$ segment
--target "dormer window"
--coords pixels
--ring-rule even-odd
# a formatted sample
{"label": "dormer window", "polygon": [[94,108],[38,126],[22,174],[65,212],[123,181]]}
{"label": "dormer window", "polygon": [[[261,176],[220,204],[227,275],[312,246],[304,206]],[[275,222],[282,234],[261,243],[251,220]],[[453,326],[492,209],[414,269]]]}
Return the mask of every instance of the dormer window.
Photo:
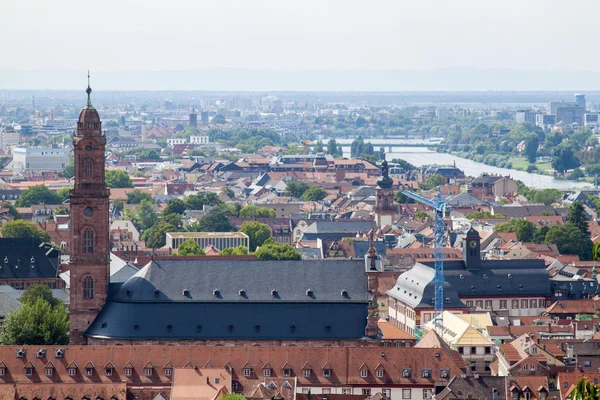
{"label": "dormer window", "polygon": [[85,373],[87,377],[88,375],[88,377],[93,375],[93,369],[91,368],[85,368]]}
{"label": "dormer window", "polygon": [[74,376],[76,375],[76,370],[77,372],[76,368],[70,367],[72,368],[68,368],[68,375],[73,377]]}
{"label": "dormer window", "polygon": [[129,376],[128,377],[132,376],[133,369],[131,368],[125,368],[124,371],[125,376]]}
{"label": "dormer window", "polygon": [[309,369],[304,369],[303,371],[303,375],[305,378],[309,378],[311,375],[311,370]]}
{"label": "dormer window", "polygon": [[291,375],[291,369],[284,369],[283,372],[283,376],[286,377],[290,377]]}
{"label": "dormer window", "polygon": [[271,375],[271,369],[267,368],[263,370],[263,376],[268,377],[272,376]]}
{"label": "dormer window", "polygon": [[360,371],[360,374],[361,378],[367,378],[368,376],[368,370],[364,369]]}
{"label": "dormer window", "polygon": [[331,369],[324,369],[323,372],[323,376],[327,378],[329,378],[331,375]]}
{"label": "dormer window", "polygon": [[251,370],[252,369],[247,368],[243,369],[243,376],[246,377],[250,377],[251,375]]}
{"label": "dormer window", "polygon": [[384,370],[380,369],[379,368],[376,372],[376,377],[379,378],[383,378],[384,374]]}

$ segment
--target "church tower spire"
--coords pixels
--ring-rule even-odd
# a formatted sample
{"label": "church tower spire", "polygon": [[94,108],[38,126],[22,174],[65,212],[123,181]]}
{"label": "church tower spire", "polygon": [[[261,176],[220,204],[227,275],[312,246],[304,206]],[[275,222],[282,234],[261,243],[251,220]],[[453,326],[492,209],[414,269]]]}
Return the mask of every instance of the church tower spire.
{"label": "church tower spire", "polygon": [[88,71],[87,106],[81,111],[77,124],[77,129],[73,139],[75,172],[74,177],[74,187],[70,194],[71,226],[70,259],[70,343],[75,344],[86,344],[84,333],[105,304],[108,291],[110,258],[108,242],[109,234],[109,197],[110,193],[105,184],[105,152],[106,138],[102,132],[99,114],[91,103],[91,90]]}
{"label": "church tower spire", "polygon": [[377,180],[375,210],[377,226],[380,227],[384,225],[392,225],[394,222],[394,217],[396,212],[396,208],[394,202],[393,180],[389,175],[389,171],[388,164],[384,155],[384,159],[381,165],[381,177]]}

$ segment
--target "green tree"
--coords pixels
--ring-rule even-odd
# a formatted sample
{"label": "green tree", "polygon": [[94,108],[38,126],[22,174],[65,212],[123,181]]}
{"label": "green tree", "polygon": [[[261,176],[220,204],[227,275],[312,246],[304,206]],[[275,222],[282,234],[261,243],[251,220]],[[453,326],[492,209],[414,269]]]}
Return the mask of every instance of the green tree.
{"label": "green tree", "polygon": [[318,201],[323,200],[326,196],[327,198],[328,193],[326,190],[320,187],[315,185],[316,186],[312,186],[306,190],[303,194],[301,198],[304,201]]}
{"label": "green tree", "polygon": [[17,220],[9,221],[2,225],[1,233],[3,238],[38,238],[45,242],[50,242],[50,238],[49,234],[45,231],[40,230],[36,224],[32,222],[28,222],[21,219]]}
{"label": "green tree", "polygon": [[413,199],[408,197],[402,193],[404,189],[399,189],[396,193],[394,197],[394,201],[397,203],[402,204],[413,204],[417,202]]}
{"label": "green tree", "polygon": [[178,247],[177,251],[177,255],[182,256],[194,256],[205,255],[205,252],[203,250],[194,239],[187,239]]}
{"label": "green tree", "polygon": [[242,394],[236,393],[228,393],[219,400],[246,400],[246,399]]}
{"label": "green tree", "polygon": [[213,117],[210,122],[213,124],[226,124],[227,122],[224,116],[219,114]]}
{"label": "green tree", "polygon": [[341,148],[339,147],[338,146],[336,141],[335,138],[331,138],[328,142],[327,147],[327,154],[334,156],[342,155]]}
{"label": "green tree", "polygon": [[248,249],[244,246],[239,246],[235,247],[229,247],[225,248],[219,252],[219,255],[224,255],[222,256],[229,255],[247,255],[248,253]]}
{"label": "green tree", "polygon": [[420,210],[415,213],[415,219],[422,220],[422,221],[431,220],[431,216],[426,213],[423,211]]}
{"label": "green tree", "polygon": [[21,219],[22,217],[18,211],[16,209],[11,203],[6,202],[1,204],[3,209],[8,209],[8,212],[12,215],[15,220],[17,219]]}
{"label": "green tree", "polygon": [[210,192],[200,192],[196,194],[186,197],[184,201],[187,210],[202,210],[204,205],[214,206],[220,203],[219,197],[216,193]]}
{"label": "green tree", "polygon": [[181,215],[185,213],[186,207],[185,203],[182,199],[173,198],[168,200],[167,205],[164,211],[163,210],[163,215],[172,214],[179,214]]}
{"label": "green tree", "polygon": [[20,308],[9,313],[4,323],[0,336],[0,342],[4,345],[65,345],[69,343],[68,335],[69,329],[69,318],[67,309],[63,303],[46,291],[38,287],[42,285],[34,285],[27,289],[20,299],[22,304]]}
{"label": "green tree", "polygon": [[157,222],[158,218],[155,205],[153,200],[149,200],[145,199],[147,200],[142,200],[136,208],[135,217],[136,222],[143,231],[150,228]]}
{"label": "green tree", "polygon": [[489,219],[500,218],[504,218],[504,216],[499,214],[491,214],[490,212],[486,211],[484,212],[479,211],[466,215],[466,218],[471,219]]}
{"label": "green tree", "polygon": [[549,230],[549,226],[541,226],[535,230],[532,240],[534,243],[541,244],[545,242],[545,239],[547,234]]}
{"label": "green tree", "polygon": [[260,207],[252,205],[247,205],[241,209],[239,214],[240,218],[275,218],[276,214],[275,210],[268,208]]}
{"label": "green tree", "polygon": [[301,253],[288,244],[274,243],[271,238],[265,242],[255,254],[258,260],[301,260],[302,258]]}
{"label": "green tree", "polygon": [[494,230],[497,232],[512,232],[516,233],[517,239],[522,242],[531,242],[533,238],[535,232],[536,226],[531,222],[523,219],[512,218],[508,222],[496,224]]}
{"label": "green tree", "polygon": [[406,171],[413,170],[417,169],[415,168],[417,167],[410,163],[405,160],[401,159],[393,159],[391,162],[391,164],[395,164],[399,167],[405,170]]}
{"label": "green tree", "polygon": [[433,174],[427,178],[426,183],[425,185],[427,189],[431,189],[435,188],[444,184],[445,182],[444,178],[441,175],[437,174]]}
{"label": "green tree", "polygon": [[567,170],[579,167],[580,163],[578,159],[576,158],[572,148],[568,143],[562,143],[555,148],[553,154],[552,167],[558,172],[562,174]]}
{"label": "green tree", "polygon": [[568,222],[572,224],[578,228],[582,233],[588,237],[590,236],[588,221],[587,215],[584,208],[582,204],[578,202],[575,202],[571,205],[568,220]]}
{"label": "green tree", "polygon": [[241,226],[238,231],[245,233],[249,238],[249,247],[251,251],[254,251],[258,246],[262,246],[265,241],[271,237],[271,231],[268,225],[254,221],[245,221]]}
{"label": "green tree", "polygon": [[303,194],[307,191],[309,187],[306,183],[302,182],[289,182],[286,187],[286,191],[285,192],[286,196],[288,196],[296,198],[301,198]]}
{"label": "green tree", "polygon": [[591,240],[574,225],[570,223],[562,225],[554,225],[549,229],[545,239],[545,244],[555,244],[561,254],[567,254],[578,255],[583,260],[590,260],[592,247],[591,244]]}
{"label": "green tree", "polygon": [[69,199],[70,195],[70,191],[73,189],[69,187],[67,188],[63,188],[58,190],[57,193],[60,199],[60,202],[64,202],[65,200]]}
{"label": "green tree", "polygon": [[116,199],[113,203],[113,208],[121,212],[124,210],[124,206],[123,202],[119,199]]}
{"label": "green tree", "polygon": [[322,153],[324,152],[324,148],[323,143],[320,138],[316,143],[314,149],[315,153]]}
{"label": "green tree", "polygon": [[133,184],[127,172],[120,170],[111,170],[106,172],[105,177],[106,186],[110,188],[132,188]]}
{"label": "green tree", "polygon": [[154,202],[153,196],[146,192],[144,192],[138,189],[136,189],[126,194],[127,198],[126,203],[129,204],[139,204],[143,201],[146,200],[153,202]]}
{"label": "green tree", "polygon": [[163,220],[159,220],[158,222],[149,229],[144,232],[142,238],[145,242],[147,248],[159,248],[165,246],[166,242],[166,232],[179,232],[180,228],[167,222]]}
{"label": "green tree", "polygon": [[234,227],[229,218],[232,213],[230,208],[223,204],[216,206],[205,215],[195,224],[189,227],[192,231],[205,232],[230,232],[234,231]]}
{"label": "green tree", "polygon": [[31,205],[44,204],[59,204],[62,202],[60,197],[57,193],[52,191],[47,187],[43,185],[35,185],[23,191],[18,199],[15,204],[18,207],[30,207]]}
{"label": "green tree", "polygon": [[230,199],[234,198],[235,196],[235,195],[234,191],[230,188],[226,186],[222,186],[221,189],[221,193],[223,193]]}
{"label": "green tree", "polygon": [[[571,394],[570,399],[575,400],[600,400],[600,392],[597,385],[596,385],[587,378],[584,377],[579,381]],[[232,400],[242,400],[240,399],[229,399]]]}
{"label": "green tree", "polygon": [[525,148],[524,150],[529,163],[535,163],[537,158],[537,154],[539,143],[539,139],[537,135],[533,134],[528,134],[525,140]]}
{"label": "green tree", "polygon": [[22,304],[26,303],[33,304],[37,301],[38,298],[42,298],[46,301],[53,307],[63,304],[61,300],[54,297],[52,291],[48,286],[41,284],[35,284],[30,286],[24,291],[19,300]]}
{"label": "green tree", "polygon": [[62,176],[67,179],[70,179],[74,177],[74,164],[73,159],[70,159],[66,166],[64,167],[62,172]]}

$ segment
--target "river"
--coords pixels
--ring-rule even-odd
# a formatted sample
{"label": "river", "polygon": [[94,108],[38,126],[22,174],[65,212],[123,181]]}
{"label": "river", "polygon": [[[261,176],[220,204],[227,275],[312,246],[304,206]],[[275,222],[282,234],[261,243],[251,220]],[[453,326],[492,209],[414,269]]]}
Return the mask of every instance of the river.
{"label": "river", "polygon": [[[442,165],[453,165],[455,162],[457,167],[464,171],[465,175],[476,177],[483,173],[498,174],[520,180],[528,186],[538,189],[552,188],[564,190],[569,189],[576,189],[593,188],[592,184],[581,182],[576,182],[556,179],[550,176],[534,174],[515,170],[490,166],[477,162],[450,154],[432,151],[424,147],[395,147],[404,144],[422,144],[429,143],[429,141],[413,139],[407,141],[402,139],[367,139],[366,142],[371,142],[377,151],[381,146],[394,146],[392,153],[387,152],[385,157],[389,160],[396,158],[405,160],[416,166],[435,164]],[[337,142],[342,145],[344,156],[349,157],[351,139],[336,139]]]}

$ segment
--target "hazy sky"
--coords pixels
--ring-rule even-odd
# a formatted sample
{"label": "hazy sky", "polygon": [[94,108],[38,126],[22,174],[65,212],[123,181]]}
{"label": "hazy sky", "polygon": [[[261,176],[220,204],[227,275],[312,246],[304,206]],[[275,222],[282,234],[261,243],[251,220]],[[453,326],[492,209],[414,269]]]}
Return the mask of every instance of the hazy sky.
{"label": "hazy sky", "polygon": [[462,66],[480,68],[552,69],[600,71],[600,52],[595,50],[600,31],[600,0],[568,1],[561,0],[411,0],[350,0],[338,1],[316,0],[89,0],[0,0],[0,68],[23,69],[52,68],[90,69],[98,71],[199,69],[221,67],[286,70],[323,69],[431,69]]}

